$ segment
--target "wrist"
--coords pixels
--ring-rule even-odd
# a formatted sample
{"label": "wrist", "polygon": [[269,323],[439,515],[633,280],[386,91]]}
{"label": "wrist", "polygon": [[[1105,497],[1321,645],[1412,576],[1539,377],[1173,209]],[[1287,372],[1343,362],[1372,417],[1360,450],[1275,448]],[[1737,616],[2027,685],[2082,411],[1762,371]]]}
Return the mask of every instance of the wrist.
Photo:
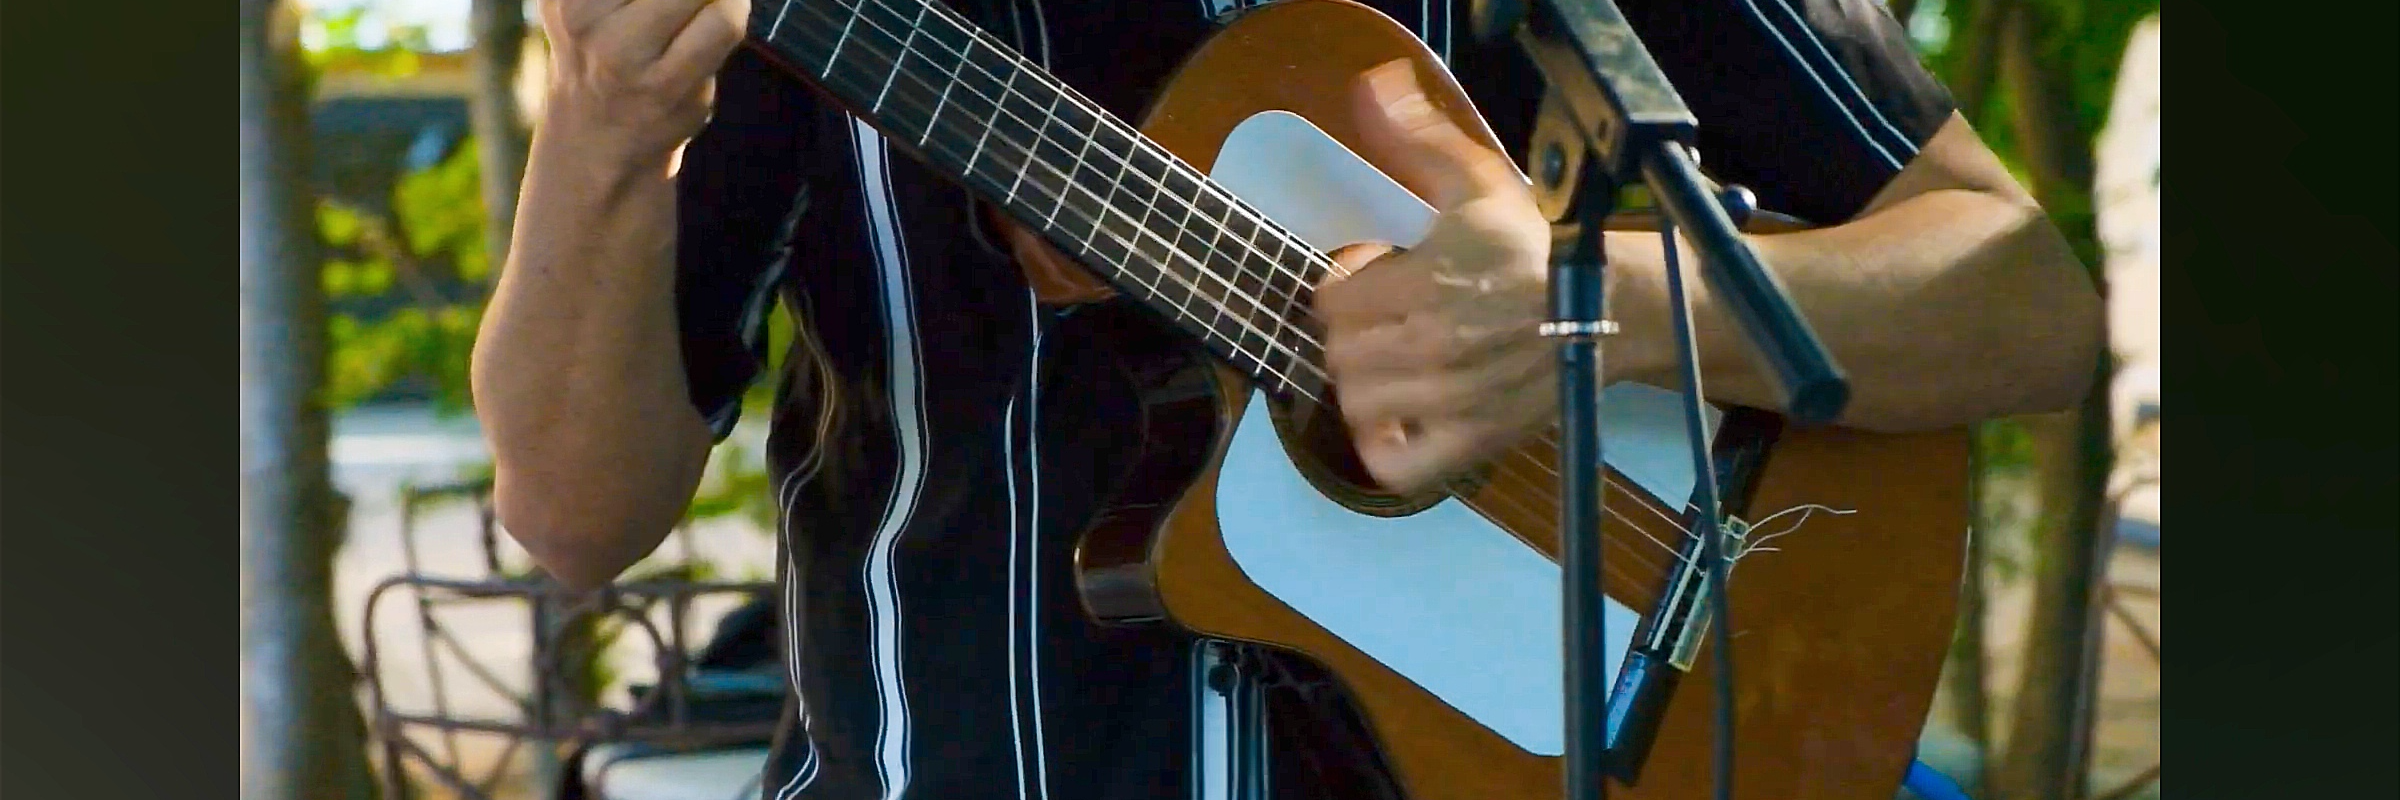
{"label": "wrist", "polygon": [[545,107],[541,122],[535,128],[529,158],[575,163],[576,172],[614,184],[667,175],[683,140],[668,140],[637,128],[612,121],[606,114],[586,112],[584,105],[563,97]]}
{"label": "wrist", "polygon": [[[1664,279],[1664,254],[1659,235],[1654,231],[1607,231],[1602,239],[1606,257],[1606,308],[1609,319],[1618,325],[1618,333],[1607,340],[1603,362],[1604,384],[1627,381],[1660,386],[1678,384],[1676,339]],[[1687,248],[1678,258],[1691,255]]]}

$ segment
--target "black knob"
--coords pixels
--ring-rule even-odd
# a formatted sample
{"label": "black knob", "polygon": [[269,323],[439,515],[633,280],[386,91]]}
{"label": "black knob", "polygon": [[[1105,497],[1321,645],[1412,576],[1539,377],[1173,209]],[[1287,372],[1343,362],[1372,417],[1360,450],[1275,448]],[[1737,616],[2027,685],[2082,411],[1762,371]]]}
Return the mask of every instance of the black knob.
{"label": "black knob", "polygon": [[1757,201],[1754,193],[1745,187],[1737,185],[1729,185],[1719,193],[1718,200],[1732,222],[1738,227],[1746,224],[1757,209]]}

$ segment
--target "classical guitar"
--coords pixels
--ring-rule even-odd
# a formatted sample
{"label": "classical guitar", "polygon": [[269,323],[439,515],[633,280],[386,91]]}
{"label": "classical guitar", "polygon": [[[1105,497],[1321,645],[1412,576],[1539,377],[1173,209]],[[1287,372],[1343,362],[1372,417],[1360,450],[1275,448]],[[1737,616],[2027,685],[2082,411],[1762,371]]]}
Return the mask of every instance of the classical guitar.
{"label": "classical guitar", "polygon": [[[1264,644],[1315,662],[1351,696],[1405,793],[1418,800],[1559,797],[1563,726],[1555,432],[1537,435],[1445,490],[1397,496],[1366,479],[1344,437],[1309,314],[1309,288],[1337,265],[1325,254],[1357,242],[1414,243],[1434,218],[1426,204],[1357,155],[1350,91],[1365,69],[1410,58],[1438,108],[1501,150],[1456,82],[1416,37],[1376,11],[1342,0],[1281,0],[1233,16],[1164,83],[1139,128],[1117,120],[935,0],[757,0],[750,44],[999,210],[1036,285],[1058,297],[1112,291],[1151,313],[1125,335],[1120,356],[1145,391],[1144,456],[1074,553],[1086,610],[1105,622],[1171,624],[1204,636]],[[1743,798],[1891,798],[1913,754],[1952,628],[1966,525],[1966,441],[1962,431],[1899,435],[1788,427],[1766,410],[1717,407],[1711,442],[1737,541],[1730,590],[1738,716],[1736,786]],[[1711,678],[1689,501],[1695,478],[1673,392],[1620,383],[1605,389],[1607,622],[1621,732],[1633,756],[1621,764],[1619,797],[1691,798],[1709,791],[1712,693],[1676,687]]]}

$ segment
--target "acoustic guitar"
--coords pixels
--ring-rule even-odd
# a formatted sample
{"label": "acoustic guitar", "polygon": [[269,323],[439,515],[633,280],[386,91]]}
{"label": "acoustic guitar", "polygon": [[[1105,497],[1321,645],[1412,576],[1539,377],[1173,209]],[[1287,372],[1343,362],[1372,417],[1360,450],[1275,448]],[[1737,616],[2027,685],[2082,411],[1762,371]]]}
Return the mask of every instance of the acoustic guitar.
{"label": "acoustic guitar", "polygon": [[[1326,254],[1356,242],[1415,243],[1435,212],[1359,155],[1350,92],[1366,69],[1406,57],[1438,107],[1496,151],[1502,149],[1453,78],[1421,42],[1385,15],[1345,0],[1281,0],[1231,16],[1163,85],[1138,128],[1115,118],[936,0],[756,0],[749,43],[996,209],[1036,287],[1057,299],[1116,293],[1151,313],[1117,344],[1145,400],[1142,458],[1075,549],[1078,586],[1087,612],[1106,623],[1175,625],[1200,636],[1255,643],[1314,662],[1349,694],[1403,792],[1418,800],[1560,797],[1564,738],[1556,432],[1539,433],[1452,486],[1408,496],[1379,489],[1358,464],[1335,407],[1309,308],[1310,288],[1337,266]],[[1713,405],[1712,448],[1732,529],[1731,616],[1738,712],[1736,786],[1742,798],[1889,800],[1911,760],[1950,637],[1967,525],[1967,443],[1963,430],[1891,436],[1838,428],[1788,428],[1770,411]],[[1616,797],[1692,799],[1710,791],[1713,692],[1693,690],[1712,678],[1690,505],[1695,477],[1675,392],[1626,382],[1604,388],[1606,621],[1622,758]]]}

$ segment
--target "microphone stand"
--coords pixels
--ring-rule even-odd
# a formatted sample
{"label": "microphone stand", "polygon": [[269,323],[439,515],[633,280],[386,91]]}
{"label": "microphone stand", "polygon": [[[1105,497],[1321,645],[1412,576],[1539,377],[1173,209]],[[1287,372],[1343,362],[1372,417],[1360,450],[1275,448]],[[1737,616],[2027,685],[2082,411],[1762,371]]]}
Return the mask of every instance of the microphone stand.
{"label": "microphone stand", "polygon": [[1783,393],[1786,417],[1801,425],[1832,421],[1848,401],[1848,382],[1776,279],[1740,236],[1732,215],[1749,213],[1748,194],[1739,188],[1712,197],[1697,168],[1695,119],[1612,0],[1485,0],[1473,8],[1478,34],[1511,33],[1544,77],[1587,147],[1581,179],[1592,187],[1575,195],[1572,213],[1579,228],[1572,247],[1553,256],[1550,289],[1552,317],[1540,332],[1559,341],[1560,451],[1565,690],[1566,798],[1604,798],[1608,774],[1635,775],[1653,730],[1616,724],[1647,716],[1629,706],[1659,696],[1641,689],[1670,677],[1661,654],[1644,649],[1628,654],[1615,692],[1606,691],[1600,523],[1603,506],[1599,394],[1602,379],[1600,338],[1617,332],[1606,316],[1604,226],[1619,188],[1637,179],[1647,184],[1662,213],[1668,287],[1684,388],[1686,426],[1697,478],[1694,498],[1717,666],[1716,796],[1730,797],[1733,707],[1724,549],[1716,476],[1707,433],[1697,349],[1673,231],[1681,228],[1700,257],[1702,273]]}

